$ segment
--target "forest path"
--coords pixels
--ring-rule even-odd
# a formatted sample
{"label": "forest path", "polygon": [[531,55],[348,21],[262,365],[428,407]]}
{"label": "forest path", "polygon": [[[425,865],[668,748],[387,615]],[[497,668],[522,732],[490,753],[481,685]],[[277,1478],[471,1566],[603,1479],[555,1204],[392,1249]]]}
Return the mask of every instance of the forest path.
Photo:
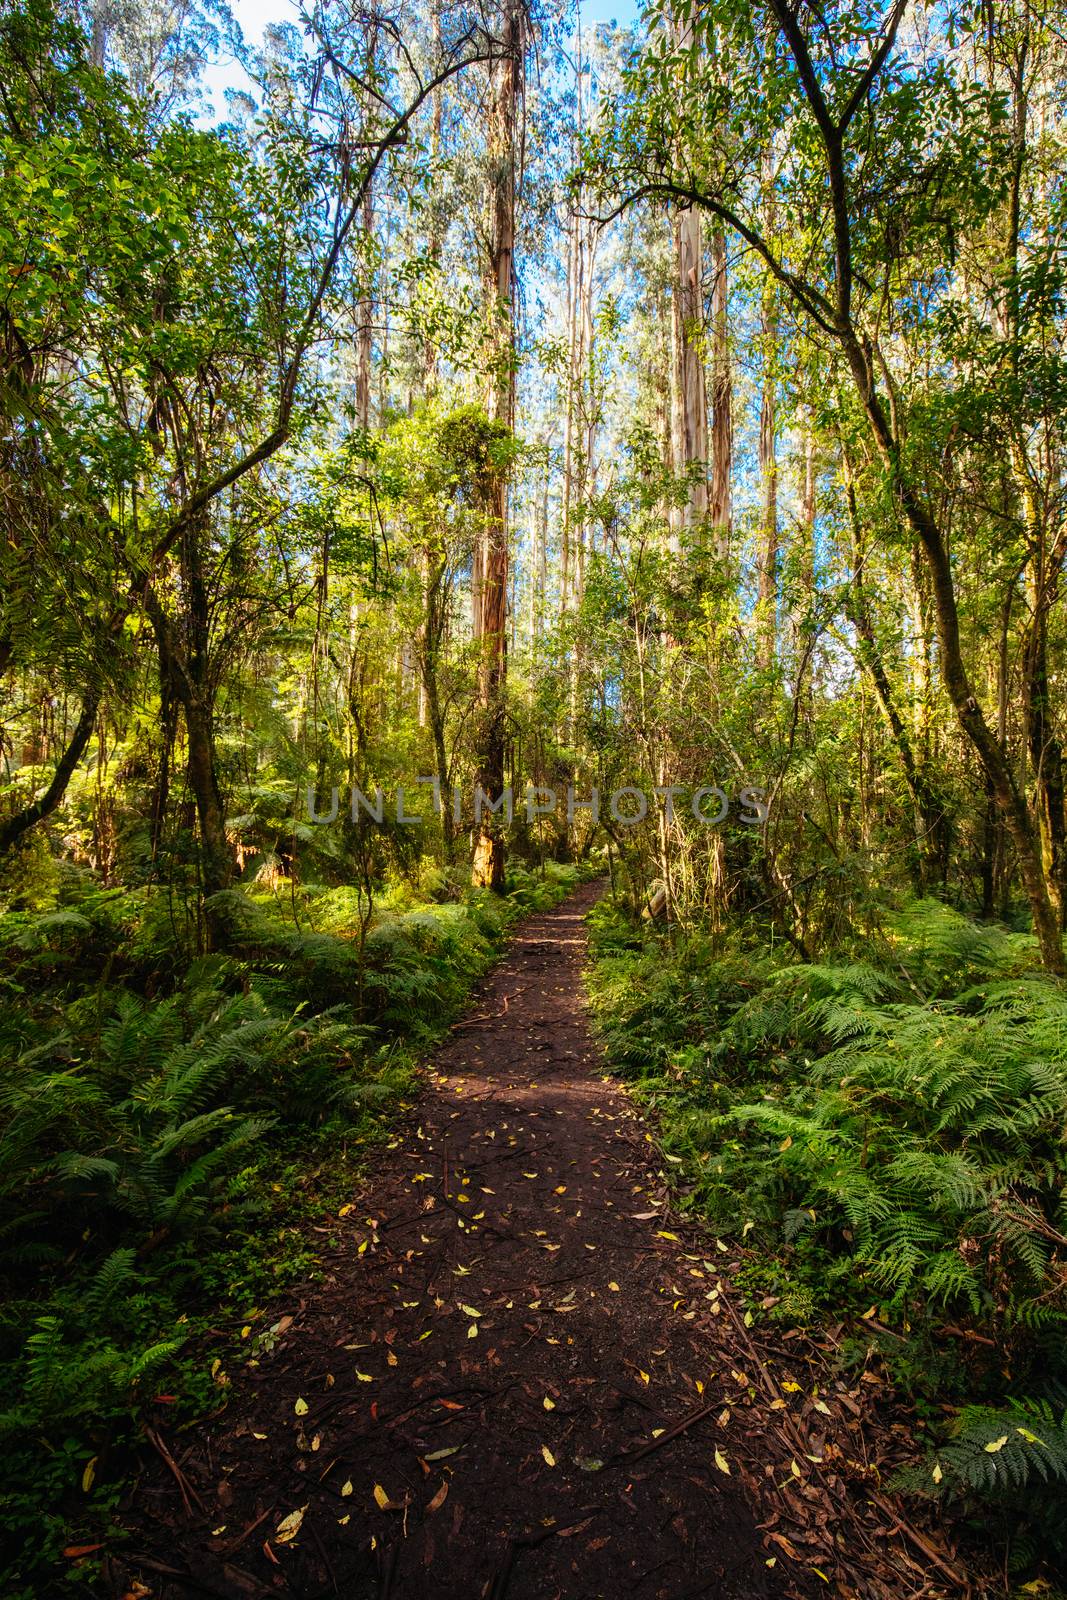
{"label": "forest path", "polygon": [[[521,927],[505,958],[476,991],[472,1012],[434,1054],[427,1092],[343,1224],[349,1237],[327,1261],[325,1281],[292,1306],[273,1349],[240,1375],[239,1396],[219,1420],[165,1446],[172,1462],[153,1461],[130,1508],[131,1550],[126,1566],[154,1596],[344,1596],[346,1600],[682,1600],[921,1592],[899,1542],[887,1588],[872,1575],[886,1557],[866,1528],[848,1530],[850,1557],[872,1556],[870,1584],[834,1552],[850,1498],[798,1481],[789,1463],[812,1445],[764,1373],[783,1366],[758,1354],[724,1284],[716,1295],[725,1248],[669,1220],[661,1156],[623,1088],[602,1079],[603,1063],[589,1032],[583,996],[584,916],[603,889],[594,883]],[[804,1372],[798,1400],[823,1433]],[[806,1569],[831,1567],[826,1583]]]}

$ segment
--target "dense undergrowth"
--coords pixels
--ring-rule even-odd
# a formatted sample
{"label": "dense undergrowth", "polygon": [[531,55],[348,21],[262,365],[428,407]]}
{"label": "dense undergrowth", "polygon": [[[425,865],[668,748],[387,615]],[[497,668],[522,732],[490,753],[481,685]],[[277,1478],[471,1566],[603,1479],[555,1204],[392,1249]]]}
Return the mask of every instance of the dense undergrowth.
{"label": "dense undergrowth", "polygon": [[415,1082],[417,1053],[454,1017],[518,914],[555,903],[576,879],[575,869],[552,867],[535,876],[518,867],[503,898],[460,890],[440,874],[423,894],[393,889],[369,911],[354,889],[304,890],[295,898],[231,893],[222,909],[232,931],[224,954],[195,956],[184,923],[162,894],[106,890],[85,875],[65,874],[49,905],[0,915],[0,1441],[5,1497],[0,1593],[37,1596],[65,1558],[75,1592],[91,1577],[93,1548],[104,1537],[135,1447],[149,1429],[174,1426],[224,1405],[230,1373],[272,1343],[270,1300],[283,1283],[314,1272],[316,1249],[336,1238],[356,1193],[353,1181]]}
{"label": "dense undergrowth", "polygon": [[749,1246],[741,1276],[754,1314],[808,1327],[844,1319],[853,1331],[842,1358],[868,1360],[872,1345],[914,1410],[917,1458],[904,1487],[944,1501],[988,1532],[991,1520],[1004,1540],[1010,1570],[1064,1576],[1067,1548],[1062,1502],[1067,1476],[1067,993],[1036,971],[1032,940],[973,922],[935,901],[918,901],[886,913],[880,937],[814,965],[784,964],[782,955],[695,935],[668,945],[663,935],[636,929],[610,901],[592,914],[595,961],[590,987],[611,1064],[656,1111],[688,1205]]}

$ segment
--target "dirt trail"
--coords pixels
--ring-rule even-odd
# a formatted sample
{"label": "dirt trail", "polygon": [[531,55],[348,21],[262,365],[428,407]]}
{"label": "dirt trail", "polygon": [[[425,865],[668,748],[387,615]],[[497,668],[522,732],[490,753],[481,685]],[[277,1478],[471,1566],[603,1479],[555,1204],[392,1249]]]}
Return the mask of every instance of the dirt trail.
{"label": "dirt trail", "polygon": [[[844,1593],[911,1594],[907,1559],[888,1586],[844,1583],[840,1565],[825,1584],[807,1570],[835,1546],[834,1507],[820,1488],[791,1521],[766,1508],[764,1476],[790,1478],[795,1445],[779,1414],[760,1409],[762,1366],[736,1313],[715,1290],[725,1261],[712,1240],[689,1245],[666,1216],[661,1158],[622,1089],[605,1081],[583,1007],[584,915],[602,889],[590,884],[553,912],[531,918],[475,997],[472,1012],[433,1058],[430,1086],[377,1176],[343,1221],[350,1237],[258,1367],[240,1373],[240,1397],[218,1422],[170,1445],[171,1467],[154,1458],[131,1510],[131,1572],[157,1596],[236,1595],[457,1600],[678,1600]],[[778,1431],[771,1451],[761,1436],[764,1422]]]}

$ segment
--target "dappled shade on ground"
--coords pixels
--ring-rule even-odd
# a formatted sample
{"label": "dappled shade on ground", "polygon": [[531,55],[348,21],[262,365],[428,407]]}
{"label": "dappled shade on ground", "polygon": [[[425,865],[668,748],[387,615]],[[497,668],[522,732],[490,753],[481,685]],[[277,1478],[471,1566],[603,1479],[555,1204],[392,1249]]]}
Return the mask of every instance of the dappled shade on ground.
{"label": "dappled shade on ground", "polygon": [[[237,1397],[223,1416],[183,1441],[158,1442],[127,1515],[131,1536],[128,1567],[156,1595],[490,1596],[495,1600],[774,1595],[963,1593],[944,1554],[907,1544],[890,1506],[845,1491],[847,1456],[862,1453],[860,1411],[841,1383],[826,1395],[785,1375],[805,1358],[780,1341],[773,1360],[755,1346],[723,1279],[730,1253],[715,1239],[690,1243],[668,1215],[658,1148],[622,1089],[603,1080],[583,1001],[584,915],[602,889],[588,884],[556,911],[530,919],[435,1059],[429,1088],[372,1183],[343,1215],[344,1242],[328,1263],[325,1281],[286,1309],[271,1349],[234,1379]],[[926,1589],[916,1557],[946,1584]]]}

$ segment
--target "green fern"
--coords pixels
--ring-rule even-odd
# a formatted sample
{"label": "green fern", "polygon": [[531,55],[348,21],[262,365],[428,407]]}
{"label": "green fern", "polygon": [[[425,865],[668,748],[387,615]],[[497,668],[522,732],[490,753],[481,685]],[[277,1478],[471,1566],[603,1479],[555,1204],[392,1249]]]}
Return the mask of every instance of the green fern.
{"label": "green fern", "polygon": [[1058,1411],[1047,1401],[1016,1397],[1003,1409],[972,1405],[960,1412],[952,1436],[942,1443],[922,1467],[906,1469],[900,1478],[903,1486],[937,1499],[971,1495],[1001,1499],[1039,1484],[1067,1484],[1067,1410]]}

